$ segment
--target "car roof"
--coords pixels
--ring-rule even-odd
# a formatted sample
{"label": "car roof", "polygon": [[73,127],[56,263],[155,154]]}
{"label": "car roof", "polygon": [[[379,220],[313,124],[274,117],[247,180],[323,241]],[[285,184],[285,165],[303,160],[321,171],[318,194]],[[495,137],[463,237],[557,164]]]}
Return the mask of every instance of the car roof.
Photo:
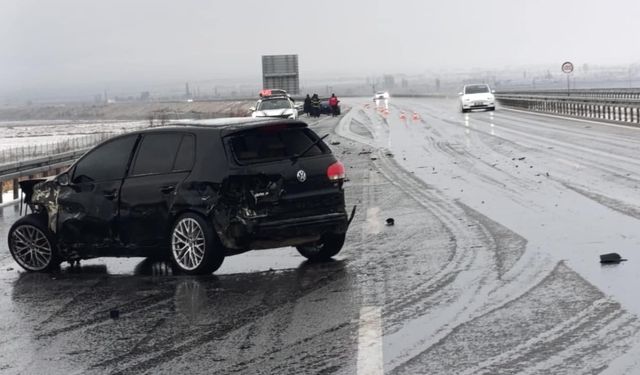
{"label": "car roof", "polygon": [[227,118],[196,120],[179,120],[170,122],[168,126],[163,126],[138,130],[117,135],[106,140],[99,144],[104,144],[117,139],[133,135],[173,132],[208,133],[216,133],[217,136],[224,137],[248,130],[272,126],[283,126],[287,128],[308,128],[308,125],[304,122],[296,120],[272,118],[258,119],[250,117],[245,117],[241,118]]}
{"label": "car roof", "polygon": [[275,100],[284,99],[291,100],[290,96],[286,95],[273,95],[271,96],[263,97],[258,100],[260,101],[264,101]]}
{"label": "car roof", "polygon": [[242,131],[254,129],[263,127],[279,125],[285,125],[289,128],[298,128],[309,127],[305,122],[288,119],[266,118],[260,119],[249,117],[241,117],[237,118],[225,118],[197,120],[180,120],[170,123],[170,127],[150,129],[142,132],[146,132],[155,130],[160,131],[165,130],[182,131],[186,130],[203,131],[216,131],[221,133],[221,136],[225,136]]}

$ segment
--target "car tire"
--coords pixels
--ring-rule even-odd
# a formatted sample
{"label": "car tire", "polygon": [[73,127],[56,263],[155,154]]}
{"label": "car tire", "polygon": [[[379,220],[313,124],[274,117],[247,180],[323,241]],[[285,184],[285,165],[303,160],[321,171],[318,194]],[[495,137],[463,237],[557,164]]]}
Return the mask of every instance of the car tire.
{"label": "car tire", "polygon": [[469,111],[469,109],[461,108],[461,112],[464,113],[470,112]]}
{"label": "car tire", "polygon": [[488,110],[491,111],[495,111],[495,107],[489,107]]}
{"label": "car tire", "polygon": [[190,275],[195,275],[210,274],[218,269],[222,264],[224,260],[224,249],[215,232],[211,223],[207,222],[202,216],[194,213],[187,213],[178,217],[171,229],[169,238],[170,254],[171,261],[175,266],[179,272]]}
{"label": "car tire", "polygon": [[297,246],[298,252],[310,261],[314,262],[319,261],[327,261],[339,253],[344,245],[346,234],[342,233],[343,234],[330,234],[326,235],[319,241],[314,243]]}
{"label": "car tire", "polygon": [[30,214],[15,222],[10,228],[8,236],[8,243],[10,252],[14,260],[25,270],[31,272],[49,272],[59,268],[60,263],[56,239],[53,233],[49,230],[47,216],[44,214]]}

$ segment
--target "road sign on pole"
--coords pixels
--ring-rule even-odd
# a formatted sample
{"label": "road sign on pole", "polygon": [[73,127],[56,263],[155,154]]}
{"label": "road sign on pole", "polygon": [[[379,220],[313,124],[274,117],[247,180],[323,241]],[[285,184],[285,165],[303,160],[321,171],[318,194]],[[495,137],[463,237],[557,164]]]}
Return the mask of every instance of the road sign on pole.
{"label": "road sign on pole", "polygon": [[561,68],[563,72],[567,75],[567,95],[570,96],[570,74],[573,72],[574,68],[574,64],[568,61],[562,64]]}

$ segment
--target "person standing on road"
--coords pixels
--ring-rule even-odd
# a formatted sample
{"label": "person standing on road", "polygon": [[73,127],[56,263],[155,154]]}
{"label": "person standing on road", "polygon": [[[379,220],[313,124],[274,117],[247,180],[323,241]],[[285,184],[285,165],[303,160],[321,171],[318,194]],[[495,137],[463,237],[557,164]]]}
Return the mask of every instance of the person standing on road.
{"label": "person standing on road", "polygon": [[321,102],[317,94],[314,93],[311,99],[311,109],[312,117],[320,117],[320,112]]}
{"label": "person standing on road", "polygon": [[339,107],[338,105],[340,101],[338,99],[333,92],[329,100],[329,105],[332,111],[332,116],[334,117],[339,115]]}
{"label": "person standing on road", "polygon": [[311,97],[307,93],[305,100],[304,98],[303,112],[308,116],[312,115],[311,114]]}

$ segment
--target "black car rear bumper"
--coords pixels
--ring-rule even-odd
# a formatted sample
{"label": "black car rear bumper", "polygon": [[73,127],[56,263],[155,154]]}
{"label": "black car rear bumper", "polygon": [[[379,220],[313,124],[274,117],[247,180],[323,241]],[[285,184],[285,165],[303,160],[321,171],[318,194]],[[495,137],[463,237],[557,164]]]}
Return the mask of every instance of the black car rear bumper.
{"label": "black car rear bumper", "polygon": [[229,241],[222,241],[228,244],[233,244],[232,248],[246,250],[263,249],[288,246],[294,246],[319,240],[324,234],[335,233],[341,234],[346,232],[349,224],[346,212],[339,212],[294,218],[274,220],[266,218],[252,220],[248,219],[232,223],[227,232]]}
{"label": "black car rear bumper", "polygon": [[282,220],[270,221],[259,224],[256,228],[257,229],[256,233],[259,234],[264,232],[281,231],[298,231],[311,226],[316,232],[319,227],[329,226],[333,226],[341,228],[344,227],[343,231],[346,231],[346,228],[348,219],[346,213],[331,213],[329,214],[325,214],[299,218],[286,219]]}

